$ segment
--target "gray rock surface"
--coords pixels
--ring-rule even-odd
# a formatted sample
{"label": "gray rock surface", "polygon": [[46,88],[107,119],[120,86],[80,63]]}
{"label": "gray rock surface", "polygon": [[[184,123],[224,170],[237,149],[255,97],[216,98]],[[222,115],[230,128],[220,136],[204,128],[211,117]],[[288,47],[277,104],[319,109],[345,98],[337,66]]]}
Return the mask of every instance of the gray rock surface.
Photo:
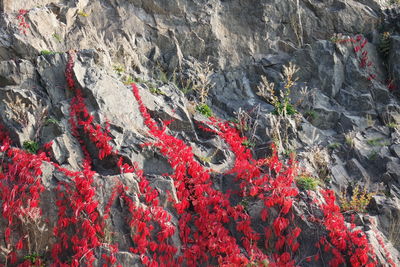
{"label": "gray rock surface", "polygon": [[[359,214],[357,226],[365,230],[382,266],[388,266],[386,254],[376,237],[375,229],[383,238],[396,265],[400,265],[399,246],[390,231],[400,214],[400,29],[388,18],[388,1],[318,0],[225,1],[99,0],[58,1],[54,0],[20,1],[0,0],[0,123],[6,127],[16,145],[23,148],[25,141],[36,141],[41,147],[51,141],[50,156],[52,161],[71,170],[80,171],[84,155],[69,125],[71,92],[66,88],[65,70],[68,59],[66,52],[73,49],[78,54],[73,70],[77,86],[82,89],[89,112],[100,126],[110,125],[111,146],[129,163],[137,162],[148,177],[151,185],[160,193],[160,201],[172,215],[172,222],[177,226],[179,218],[168,202],[167,191],[177,200],[175,185],[167,175],[173,173],[170,163],[158,152],[143,147],[142,143],[151,142],[129,83],[136,81],[145,105],[158,124],[171,120],[170,131],[191,146],[197,160],[204,166],[213,170],[214,187],[225,192],[238,186],[222,173],[232,168],[234,156],[220,139],[211,133],[199,131],[197,125],[207,119],[196,110],[198,92],[188,90],[188,68],[194,61],[212,63],[211,88],[206,102],[219,117],[238,121],[243,118],[249,123],[238,130],[249,138],[248,146],[257,158],[268,156],[270,144],[277,140],[277,129],[282,141],[286,135],[290,141],[280,147],[282,156],[292,151],[297,152],[301,173],[320,179],[319,188],[332,187],[338,192],[358,184],[376,193],[367,210],[369,215]],[[282,79],[283,69],[290,61],[299,67],[289,99],[299,114],[292,117],[279,119],[271,113],[276,107],[256,93],[263,75],[280,91],[285,85]],[[104,160],[96,159],[94,163],[97,174],[94,179],[97,200],[104,206],[117,180],[122,181],[139,205],[138,181],[132,174],[118,175],[115,156]],[[302,258],[316,253],[313,244],[318,241],[314,236],[315,225],[303,217],[315,211],[309,194],[302,191],[294,208],[295,221],[305,229],[300,238],[305,245],[296,257],[296,264],[303,266],[321,266],[316,263],[307,263]],[[129,229],[124,229],[123,202],[118,200],[111,209],[111,224],[116,233],[114,237],[120,244],[120,251],[116,256],[123,266],[140,266],[140,256],[129,251]],[[43,209],[48,217],[55,219],[56,183],[70,179],[58,172],[49,163],[45,163],[42,179],[45,187]],[[382,56],[380,36],[389,27],[391,44],[388,57]],[[258,230],[265,226],[259,222],[260,202],[249,203],[249,212]],[[20,8],[28,11],[23,17],[30,26],[23,33],[18,16]],[[94,155],[97,148],[84,139],[90,154]],[[176,235],[171,239],[178,248],[181,244],[180,237]],[[368,216],[376,218],[376,227],[368,224]],[[4,222],[0,221],[0,237],[4,230]],[[96,264],[104,264],[101,256],[96,258]],[[247,117],[240,117],[239,109],[247,113]],[[50,233],[56,222],[50,220]],[[388,80],[393,81],[394,87],[388,88]],[[49,246],[55,243],[49,236]],[[323,199],[317,192],[316,199]]]}

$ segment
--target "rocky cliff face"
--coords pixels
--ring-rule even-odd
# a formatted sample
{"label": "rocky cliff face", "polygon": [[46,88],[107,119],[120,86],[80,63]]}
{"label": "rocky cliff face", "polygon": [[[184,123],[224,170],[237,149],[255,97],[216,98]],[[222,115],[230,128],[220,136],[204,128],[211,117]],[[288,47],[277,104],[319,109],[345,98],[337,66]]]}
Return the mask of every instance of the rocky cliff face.
{"label": "rocky cliff face", "polygon": [[14,1],[0,0],[0,171],[0,266],[326,266],[398,266],[400,262],[400,103],[400,13],[397,1],[351,0],[190,1],[134,0]]}

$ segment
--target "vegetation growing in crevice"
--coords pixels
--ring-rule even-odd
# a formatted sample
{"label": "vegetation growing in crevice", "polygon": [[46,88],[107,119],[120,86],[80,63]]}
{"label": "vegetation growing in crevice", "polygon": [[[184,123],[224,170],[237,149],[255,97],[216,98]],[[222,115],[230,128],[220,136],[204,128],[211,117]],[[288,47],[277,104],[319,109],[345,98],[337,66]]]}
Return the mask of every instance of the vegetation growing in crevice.
{"label": "vegetation growing in crevice", "polygon": [[205,104],[199,104],[196,106],[196,110],[200,113],[207,117],[209,117],[213,116],[212,110],[211,109],[208,105],[204,103]]}
{"label": "vegetation growing in crevice", "polygon": [[351,196],[348,196],[347,192],[343,191],[341,192],[339,201],[340,201],[341,208],[344,212],[345,211],[366,212],[366,209],[372,198],[374,194],[372,193],[368,193],[366,187],[362,188],[361,189],[359,185],[356,185],[353,189],[351,193]]}
{"label": "vegetation growing in crevice", "polygon": [[301,175],[297,177],[295,181],[300,190],[311,190],[315,191],[317,187],[320,183],[316,178],[309,176],[305,175]]}
{"label": "vegetation growing in crevice", "polygon": [[35,154],[36,154],[39,149],[39,146],[37,142],[33,141],[25,141],[23,144],[23,148],[30,153]]}
{"label": "vegetation growing in crevice", "polygon": [[291,63],[287,66],[284,66],[282,76],[284,80],[285,84],[283,89],[279,91],[279,96],[276,95],[275,83],[270,83],[265,76],[261,76],[262,82],[257,86],[258,91],[257,94],[273,105],[275,109],[273,114],[285,116],[284,117],[296,114],[297,112],[293,105],[290,102],[290,93],[291,89],[294,85],[297,80],[294,76],[299,69],[296,65]]}

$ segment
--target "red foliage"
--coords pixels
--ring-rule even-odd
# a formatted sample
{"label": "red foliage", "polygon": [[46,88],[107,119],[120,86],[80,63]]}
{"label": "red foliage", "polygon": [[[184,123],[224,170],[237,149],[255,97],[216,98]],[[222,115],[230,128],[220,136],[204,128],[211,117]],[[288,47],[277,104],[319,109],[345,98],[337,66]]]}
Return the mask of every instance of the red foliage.
{"label": "red foliage", "polygon": [[367,79],[370,81],[374,80],[376,78],[376,74],[374,74],[373,65],[373,64],[369,59],[368,55],[368,51],[365,50],[365,46],[368,44],[368,40],[361,35],[357,35],[357,36],[353,38],[343,39],[335,42],[339,44],[352,43],[354,46],[353,50],[359,62],[359,66],[363,69],[367,70],[368,75]]}
{"label": "red foliage", "polygon": [[65,73],[68,89],[72,91],[76,95],[71,99],[70,114],[70,122],[73,134],[79,141],[85,154],[86,160],[90,161],[90,157],[84,144],[81,138],[79,133],[79,129],[82,129],[85,134],[87,135],[91,142],[93,142],[98,149],[98,156],[100,160],[112,154],[113,153],[113,149],[109,143],[112,139],[109,135],[109,128],[107,124],[104,131],[101,126],[94,123],[94,117],[90,115],[84,102],[83,94],[81,88],[76,88],[75,83],[73,77],[73,67],[75,55],[76,54],[72,51],[69,52],[69,57]]}
{"label": "red foliage", "polygon": [[30,27],[30,25],[26,22],[25,17],[28,13],[28,11],[24,9],[20,9],[17,16],[17,20],[19,21],[19,31],[24,34],[26,35],[27,31]]}
{"label": "red foliage", "polygon": [[[54,229],[54,235],[57,241],[52,248],[52,266],[93,266],[96,256],[103,259],[105,266],[119,266],[117,260],[118,244],[107,244],[103,242],[105,223],[117,198],[125,204],[126,224],[129,229],[132,244],[129,250],[138,255],[145,266],[197,266],[202,265],[239,266],[268,260],[271,266],[295,266],[294,258],[300,246],[297,240],[301,234],[301,229],[295,225],[292,209],[294,199],[299,194],[294,182],[297,169],[295,161],[291,159],[286,163],[280,161],[274,146],[272,157],[255,161],[250,150],[242,145],[245,140],[229,123],[213,118],[208,123],[208,127],[200,126],[205,130],[217,135],[227,143],[235,156],[234,166],[226,173],[240,186],[239,196],[249,198],[262,204],[258,220],[264,224],[264,232],[256,232],[253,228],[254,222],[243,205],[232,205],[231,198],[233,192],[225,193],[215,189],[211,172],[197,162],[190,146],[168,132],[167,123],[158,124],[152,119],[140,97],[138,88],[132,83],[133,94],[139,105],[139,110],[153,142],[143,145],[155,147],[167,159],[174,171],[170,176],[175,186],[178,202],[173,205],[179,221],[177,227],[172,222],[172,216],[159,202],[159,194],[136,164],[126,164],[120,154],[110,146],[109,126],[102,127],[94,122],[94,118],[88,111],[82,90],[76,87],[73,72],[75,53],[70,51],[65,73],[68,89],[74,94],[70,107],[70,123],[73,136],[79,141],[84,157],[81,171],[71,171],[53,162],[42,153],[34,155],[12,147],[10,138],[0,129],[0,151],[6,155],[6,162],[1,162],[0,183],[0,199],[2,215],[7,223],[4,239],[13,247],[7,258],[14,265],[26,247],[24,238],[18,231],[18,216],[25,216],[28,209],[40,209],[40,194],[44,189],[41,180],[41,165],[43,161],[49,162],[68,178],[57,186],[58,197],[56,204],[58,211],[57,225]],[[320,242],[326,250],[332,252],[331,267],[346,263],[352,266],[373,265],[373,254],[363,231],[348,228],[331,191],[324,190],[325,203],[319,204],[324,218],[313,217],[312,223],[323,224],[328,234]],[[100,159],[110,156],[119,158],[118,164],[121,174],[133,172],[138,182],[140,192],[135,192],[141,203],[134,202],[131,191],[118,180],[103,210],[96,199],[92,161],[94,156]],[[98,148],[95,156],[90,154],[83,140],[88,140]],[[358,53],[365,47],[366,41],[358,37],[353,41],[359,43]],[[95,256],[98,247],[106,247],[110,252]],[[179,237],[182,244],[179,249],[172,245],[172,240]],[[318,261],[319,254],[309,256],[305,259]],[[44,146],[45,151],[51,148],[50,143]],[[269,250],[275,251],[270,256],[265,253]],[[25,260],[20,266],[29,266]],[[262,241],[264,249],[259,248]]]}
{"label": "red foliage", "polygon": [[[218,120],[211,118],[212,124],[220,128],[216,133],[227,142],[235,155],[235,162],[234,166],[229,173],[234,173],[241,182],[242,196],[254,196],[262,200],[265,206],[261,213],[261,219],[266,220],[268,216],[268,209],[273,208],[280,210],[278,216],[273,220],[274,233],[277,240],[274,247],[276,252],[282,251],[281,256],[277,253],[273,255],[277,263],[281,262],[285,259],[285,264],[294,265],[294,262],[288,252],[295,252],[299,245],[295,240],[299,236],[301,229],[292,224],[291,229],[296,229],[295,235],[290,235],[288,229],[289,223],[291,217],[285,218],[288,214],[292,206],[293,198],[299,193],[293,181],[296,174],[296,165],[291,159],[286,166],[279,160],[276,149],[272,147],[274,154],[268,159],[263,159],[258,161],[254,160],[249,149],[245,148],[242,144],[246,140],[240,136],[237,130],[225,122],[219,122]],[[243,232],[248,243],[252,240],[252,236],[246,228]],[[270,234],[266,235],[265,247],[269,248]]]}
{"label": "red foliage", "polygon": [[[155,121],[151,118],[139,95],[138,89],[134,83],[132,86],[134,95],[139,104],[139,108],[151,135],[157,139],[152,145],[158,148],[163,155],[168,158],[169,162],[176,172],[171,176],[177,189],[177,195],[180,202],[175,204],[178,214],[182,214],[179,221],[180,235],[183,245],[183,256],[179,261],[184,261],[191,266],[195,266],[201,261],[207,262],[210,256],[218,258],[218,262],[222,265],[227,264],[243,264],[247,262],[246,257],[242,254],[236,241],[231,235],[224,225],[230,221],[229,216],[243,219],[238,223],[247,230],[249,230],[249,234],[253,233],[253,240],[259,239],[249,227],[249,216],[236,208],[230,206],[228,196],[214,189],[211,182],[209,172],[202,167],[195,159],[191,148],[175,137],[167,134],[165,126],[159,127]],[[187,225],[190,223],[195,226],[196,230],[194,231]]]}
{"label": "red foliage", "polygon": [[[93,123],[93,116],[88,113],[82,94],[81,89],[76,88],[73,78],[73,64],[75,55],[71,50],[65,73],[68,89],[75,93],[75,97],[71,100],[70,113],[70,122],[73,134],[77,139],[81,145],[82,151],[84,155],[84,160],[82,164],[83,170],[79,172],[72,172],[61,167],[54,163],[53,164],[56,168],[66,176],[71,178],[71,182],[60,182],[57,189],[59,198],[56,204],[58,208],[58,224],[53,230],[58,242],[52,247],[52,256],[55,265],[62,266],[66,264],[63,259],[67,253],[71,262],[70,266],[79,266],[83,262],[90,266],[92,266],[95,259],[94,254],[94,249],[102,246],[106,246],[110,248],[112,253],[111,256],[103,256],[113,264],[116,262],[114,253],[117,249],[117,245],[107,244],[102,244],[100,237],[104,236],[103,230],[104,224],[104,218],[101,217],[99,212],[100,208],[98,202],[95,198],[95,189],[93,185],[94,177],[95,172],[91,170],[92,159],[80,135],[80,130],[87,134],[90,140],[95,144],[98,149],[98,156],[100,159],[112,153],[112,147],[107,143],[111,139],[106,132],[102,131],[100,126]],[[72,231],[73,235],[69,235]]]}
{"label": "red foliage", "polygon": [[375,220],[371,218],[370,221],[372,225],[372,227],[371,227],[376,238],[377,238],[378,242],[382,248],[385,254],[386,259],[388,263],[391,267],[395,267],[396,265],[394,261],[393,260],[392,256],[389,251],[381,235],[377,229],[376,226],[376,222]]}
{"label": "red foliage", "polygon": [[345,263],[345,255],[349,258],[350,264],[355,267],[360,266],[376,266],[375,255],[370,246],[365,233],[360,230],[351,230],[346,226],[344,217],[339,208],[335,203],[335,196],[333,191],[329,190],[322,190],[321,192],[326,202],[320,206],[324,216],[323,224],[328,232],[329,242],[325,237],[321,239],[321,245],[324,245],[326,251],[332,250],[333,258],[329,261],[330,266],[338,266],[341,264]]}
{"label": "red foliage", "polygon": [[[59,265],[66,264],[61,260],[59,256],[67,251],[71,258],[71,266],[80,266],[80,262],[84,262],[91,266],[94,260],[94,248],[101,246],[99,236],[104,236],[102,219],[98,211],[98,203],[95,199],[95,189],[92,185],[94,172],[90,171],[88,163],[85,161],[85,169],[77,175],[73,175],[71,183],[60,184],[58,188],[59,199],[56,203],[59,209],[58,216],[58,224],[54,229],[54,233],[59,242],[53,246],[52,253],[54,264]],[[72,229],[73,236],[68,235]],[[70,173],[63,173],[68,177]]]}
{"label": "red foliage", "polygon": [[41,168],[42,162],[47,159],[44,154],[34,155],[22,150],[11,147],[11,141],[1,126],[0,128],[0,143],[1,141],[0,152],[5,153],[2,159],[0,177],[0,208],[1,214],[6,223],[6,228],[4,232],[4,237],[5,245],[10,247],[11,251],[8,257],[11,263],[15,264],[17,259],[18,251],[24,249],[27,236],[18,231],[24,225],[21,218],[32,220],[39,220],[42,215],[42,211],[40,207],[40,195],[44,190],[40,177],[42,173]]}

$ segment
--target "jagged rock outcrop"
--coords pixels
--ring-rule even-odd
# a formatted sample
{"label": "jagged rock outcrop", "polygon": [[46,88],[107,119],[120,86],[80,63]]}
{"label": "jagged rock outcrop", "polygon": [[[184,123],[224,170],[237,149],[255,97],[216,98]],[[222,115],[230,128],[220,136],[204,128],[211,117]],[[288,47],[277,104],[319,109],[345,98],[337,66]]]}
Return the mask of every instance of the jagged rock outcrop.
{"label": "jagged rock outcrop", "polygon": [[[195,161],[201,163],[202,168],[213,170],[211,174],[212,188],[225,193],[241,191],[240,184],[228,170],[234,166],[237,158],[230,144],[225,143],[203,115],[199,114],[195,91],[190,91],[191,68],[197,62],[211,61],[213,72],[210,78],[211,88],[206,102],[219,117],[236,121],[238,130],[249,139],[246,145],[257,160],[271,156],[270,145],[279,139],[282,157],[292,150],[298,154],[299,174],[319,180],[319,188],[333,188],[338,195],[343,191],[351,197],[357,187],[375,193],[365,210],[344,213],[344,218],[366,234],[380,266],[400,265],[398,225],[400,221],[400,30],[396,20],[398,7],[389,6],[385,1],[304,0],[242,1],[192,1],[86,0],[64,1],[48,0],[23,2],[0,0],[0,122],[7,130],[15,146],[29,150],[35,145],[49,153],[50,160],[43,159],[41,180],[43,184],[42,202],[43,218],[50,218],[42,237],[49,242],[42,245],[46,255],[36,255],[51,263],[50,250],[58,241],[52,233],[57,226],[60,206],[59,185],[72,180],[65,170],[80,172],[89,153],[93,159],[95,197],[100,206],[105,207],[119,183],[129,188],[129,193],[120,196],[110,208],[110,219],[107,226],[108,238],[120,245],[115,257],[122,266],[139,266],[146,262],[141,252],[130,250],[137,229],[126,226],[125,214],[130,208],[126,198],[131,197],[139,208],[152,206],[141,195],[141,180],[131,173],[120,174],[118,160],[142,168],[152,187],[158,192],[161,205],[171,217],[171,226],[180,227],[183,219],[170,200],[179,200],[179,190],[171,177],[176,171],[162,149],[151,149],[142,145],[153,142],[156,138],[148,133],[148,123],[129,84],[136,82],[144,105],[157,124],[167,123],[172,136],[183,140],[193,151]],[[290,255],[297,266],[322,266],[332,258],[330,252],[324,252],[314,245],[321,241],[319,234],[327,231],[321,223],[326,217],[320,208],[327,195],[302,188],[292,206],[293,224],[303,229],[297,240],[300,244],[299,252]],[[70,82],[65,72],[75,52],[76,59],[71,70],[74,83],[82,92],[91,122],[108,129],[109,143],[116,152],[105,158],[98,156],[99,148],[90,135],[79,140],[71,122],[73,91],[67,86]],[[265,228],[276,223],[272,218],[263,220],[264,202],[251,195],[234,195],[227,199],[234,205],[243,205],[250,216],[254,230],[263,236],[259,243],[265,240]],[[277,108],[257,91],[263,76],[273,83],[277,96],[290,86],[289,100],[298,113],[281,118],[273,113]],[[299,68],[292,85],[288,86],[282,78],[283,68],[293,61]],[[112,247],[99,246],[94,250],[94,265],[111,264],[102,253],[113,251]],[[183,255],[184,234],[177,232],[170,237],[170,245],[178,249],[175,255]],[[225,226],[236,240],[241,240],[243,235],[230,220]],[[285,266],[271,249],[261,248],[279,266]],[[3,217],[0,221],[0,237],[6,236],[7,220]],[[245,241],[237,241],[241,252],[248,257]],[[3,237],[0,243],[4,255],[9,249]],[[274,206],[269,213],[279,217],[280,211]],[[207,264],[218,265],[218,258],[211,258]],[[211,129],[203,132],[199,126],[204,124]],[[0,160],[7,157],[1,147]],[[28,256],[32,256],[31,249],[23,248]],[[196,204],[190,204],[190,212],[194,212]],[[0,255],[0,264],[8,264]],[[83,122],[79,133],[86,131]],[[105,215],[107,211],[101,210],[98,215]],[[347,264],[355,264],[347,257]],[[271,242],[279,239],[278,233]],[[383,37],[386,43],[382,50]]]}

